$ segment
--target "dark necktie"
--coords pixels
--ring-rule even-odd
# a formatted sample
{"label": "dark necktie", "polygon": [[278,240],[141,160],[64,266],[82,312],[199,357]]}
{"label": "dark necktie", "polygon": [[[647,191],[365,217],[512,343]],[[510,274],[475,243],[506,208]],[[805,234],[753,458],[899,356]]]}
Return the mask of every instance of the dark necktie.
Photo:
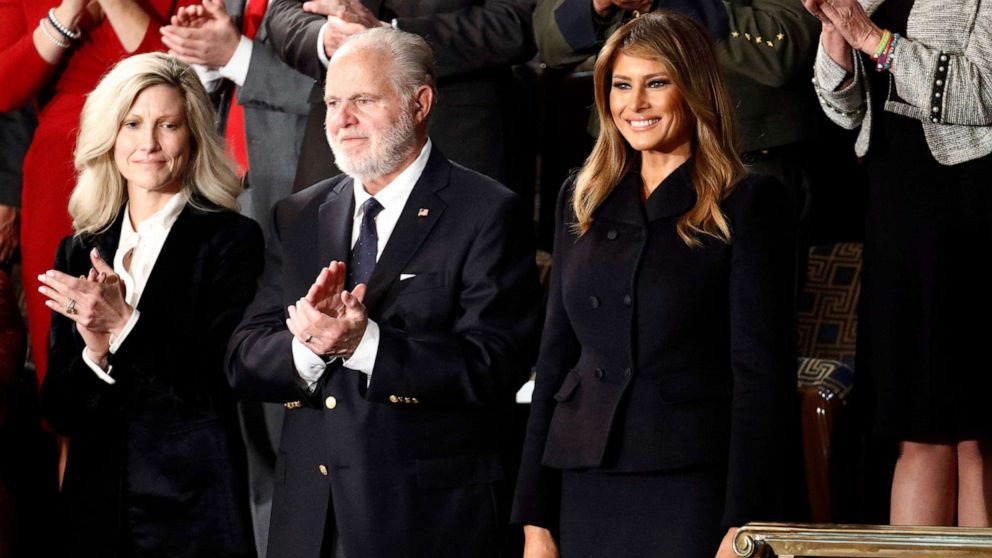
{"label": "dark necktie", "polygon": [[362,204],[362,211],[363,215],[358,239],[351,252],[351,261],[348,270],[348,290],[352,290],[357,285],[361,283],[367,284],[376,264],[376,259],[378,240],[375,218],[384,207],[374,198],[370,198]]}

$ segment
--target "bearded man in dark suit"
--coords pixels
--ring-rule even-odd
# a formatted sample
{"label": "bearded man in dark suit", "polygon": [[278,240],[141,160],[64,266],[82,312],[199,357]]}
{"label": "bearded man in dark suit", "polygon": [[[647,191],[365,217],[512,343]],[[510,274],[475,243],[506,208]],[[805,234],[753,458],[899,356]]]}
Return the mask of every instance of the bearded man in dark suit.
{"label": "bearded man in dark suit", "polygon": [[526,378],[538,338],[539,298],[530,225],[517,196],[491,179],[449,161],[427,136],[427,125],[434,103],[436,74],[429,45],[417,36],[385,26],[354,35],[337,49],[328,65],[326,135],[343,175],[319,182],[276,205],[264,272],[257,296],[231,341],[228,363],[232,384],[245,397],[284,402],[287,409],[277,465],[268,555],[310,557],[497,556],[507,519],[501,442],[513,394]]}

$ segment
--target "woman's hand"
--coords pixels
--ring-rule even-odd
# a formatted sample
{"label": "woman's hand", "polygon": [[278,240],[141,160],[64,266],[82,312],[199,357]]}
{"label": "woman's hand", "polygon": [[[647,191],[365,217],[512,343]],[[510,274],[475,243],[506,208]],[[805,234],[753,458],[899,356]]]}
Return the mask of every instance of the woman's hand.
{"label": "woman's hand", "polygon": [[109,346],[110,335],[120,333],[131,317],[133,310],[124,300],[123,285],[118,276],[102,259],[97,250],[93,249],[90,254],[93,267],[87,276],[76,278],[55,270],[50,270],[37,278],[44,284],[38,290],[50,299],[44,303],[51,309],[74,321],[89,351],[89,356],[104,368]]}
{"label": "woman's hand", "polygon": [[724,537],[716,554],[716,558],[737,558],[737,554],[734,550],[733,542],[738,530],[738,527],[731,527],[727,532]]}
{"label": "woman's hand", "polygon": [[525,542],[523,554],[523,558],[558,558],[559,554],[558,549],[553,537],[548,529],[532,525],[524,525]]}
{"label": "woman's hand", "polygon": [[821,7],[827,0],[803,0],[804,8],[821,21],[822,27],[820,40],[824,50],[831,59],[850,73],[854,71],[852,56],[852,47],[838,30]]}
{"label": "woman's hand", "polygon": [[855,0],[804,0],[804,5],[815,4],[814,9],[806,8],[825,23],[829,21],[832,26],[845,40],[852,47],[862,52],[872,54],[878,46],[882,37],[882,30],[872,22],[862,6]]}

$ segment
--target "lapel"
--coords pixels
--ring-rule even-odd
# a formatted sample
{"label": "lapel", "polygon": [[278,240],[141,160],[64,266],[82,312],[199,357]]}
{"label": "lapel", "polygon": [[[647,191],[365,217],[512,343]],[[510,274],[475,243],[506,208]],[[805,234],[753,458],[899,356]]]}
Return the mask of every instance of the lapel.
{"label": "lapel", "polygon": [[198,233],[197,223],[202,215],[199,210],[187,203],[171,228],[156,260],[137,306],[138,310],[144,310],[156,306],[167,308],[174,312],[182,306],[176,306],[171,302],[173,293],[183,289],[176,289],[175,280],[188,274],[191,258],[196,254],[192,247],[210,240]]}
{"label": "lapel", "polygon": [[644,227],[645,221],[643,205],[640,199],[641,181],[637,168],[633,166],[596,210],[594,219],[602,219],[611,221],[628,223]]}
{"label": "lapel", "polygon": [[[448,186],[450,181],[451,165],[435,144],[432,149],[428,162],[421,176],[414,187],[405,205],[370,279],[364,303],[372,314],[377,305],[423,242],[427,237],[447,206],[436,192]],[[421,209],[427,209],[426,215],[421,216]]]}
{"label": "lapel", "polygon": [[595,217],[617,222],[624,222],[642,226],[649,222],[684,214],[694,206],[696,199],[691,180],[691,159],[670,174],[652,193],[646,201],[641,201],[641,178],[637,167],[632,167],[597,210]]}
{"label": "lapel", "polygon": [[302,238],[318,238],[317,256],[318,260],[318,269],[327,266],[330,262],[336,260],[348,263],[350,254],[354,209],[353,180],[345,175],[330,191],[318,210],[318,230],[312,235],[307,235]]}
{"label": "lapel", "polygon": [[[120,210],[112,225],[104,232],[94,235],[87,244],[96,247],[99,251],[102,259],[112,267],[119,242],[124,215],[124,208],[122,205]],[[87,268],[90,267],[88,249],[85,255]]]}
{"label": "lapel", "polygon": [[691,171],[692,159],[689,159],[664,180],[652,193],[644,203],[646,216],[649,222],[665,218],[683,215],[695,205],[696,195],[692,185]]}

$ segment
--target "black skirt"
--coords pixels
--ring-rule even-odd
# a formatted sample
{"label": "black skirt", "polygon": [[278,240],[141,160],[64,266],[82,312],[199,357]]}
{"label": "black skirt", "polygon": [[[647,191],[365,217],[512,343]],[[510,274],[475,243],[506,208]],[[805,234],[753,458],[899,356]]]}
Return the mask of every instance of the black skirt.
{"label": "black skirt", "polygon": [[919,120],[880,111],[876,124],[881,134],[873,134],[867,165],[869,179],[862,296],[859,330],[856,390],[869,411],[868,415],[874,434],[904,440],[956,440],[992,435],[992,417],[986,400],[992,389],[988,344],[992,336],[992,171],[992,155],[948,167],[937,162],[928,149]]}
{"label": "black skirt", "polygon": [[562,480],[560,527],[560,548],[562,558],[672,557],[687,558],[713,558],[727,530],[722,523],[727,478],[725,469],[696,467],[668,472],[633,474],[612,474],[603,472],[563,471]]}

